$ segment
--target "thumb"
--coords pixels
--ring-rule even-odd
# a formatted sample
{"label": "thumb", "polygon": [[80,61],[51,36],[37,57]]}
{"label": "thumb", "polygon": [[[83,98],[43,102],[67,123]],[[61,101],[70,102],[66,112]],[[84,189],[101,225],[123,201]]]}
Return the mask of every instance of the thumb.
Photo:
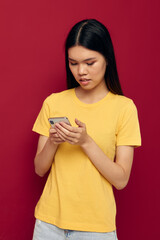
{"label": "thumb", "polygon": [[85,127],[85,124],[80,121],[81,120],[75,119],[75,123],[80,127]]}

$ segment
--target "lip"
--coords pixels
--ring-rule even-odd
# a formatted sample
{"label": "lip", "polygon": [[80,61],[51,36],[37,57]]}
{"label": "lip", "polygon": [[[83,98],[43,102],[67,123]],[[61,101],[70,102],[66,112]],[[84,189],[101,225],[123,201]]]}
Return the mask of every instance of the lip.
{"label": "lip", "polygon": [[81,78],[79,81],[81,85],[85,86],[88,85],[91,79]]}
{"label": "lip", "polygon": [[78,81],[90,81],[92,79],[82,78]]}

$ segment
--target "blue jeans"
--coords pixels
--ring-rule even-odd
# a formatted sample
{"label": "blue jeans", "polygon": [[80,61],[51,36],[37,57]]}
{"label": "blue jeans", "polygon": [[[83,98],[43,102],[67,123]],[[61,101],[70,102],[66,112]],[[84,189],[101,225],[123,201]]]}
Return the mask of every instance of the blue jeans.
{"label": "blue jeans", "polygon": [[33,237],[33,240],[118,240],[117,238],[116,231],[103,233],[99,232],[94,232],[78,231],[62,229],[59,228],[54,225],[47,223],[37,219],[35,225]]}

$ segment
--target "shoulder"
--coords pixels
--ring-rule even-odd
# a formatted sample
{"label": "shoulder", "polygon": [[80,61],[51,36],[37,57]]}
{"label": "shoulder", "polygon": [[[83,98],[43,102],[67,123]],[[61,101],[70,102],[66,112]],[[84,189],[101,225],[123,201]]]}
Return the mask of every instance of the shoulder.
{"label": "shoulder", "polygon": [[48,104],[48,105],[52,104],[58,100],[61,101],[63,101],[65,98],[70,97],[73,91],[73,89],[69,89],[59,92],[53,93],[47,97],[44,101],[44,104]]}
{"label": "shoulder", "polygon": [[112,103],[117,110],[121,111],[125,109],[136,109],[135,103],[134,103],[132,99],[125,96],[120,95],[116,94],[110,93],[110,98],[112,101]]}

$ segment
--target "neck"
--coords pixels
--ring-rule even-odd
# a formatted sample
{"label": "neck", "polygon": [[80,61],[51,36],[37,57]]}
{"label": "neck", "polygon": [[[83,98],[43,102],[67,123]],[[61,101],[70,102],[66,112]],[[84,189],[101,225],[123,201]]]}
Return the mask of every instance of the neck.
{"label": "neck", "polygon": [[105,97],[108,93],[109,91],[106,86],[106,85],[98,89],[96,88],[91,89],[87,90],[80,87],[80,86],[76,88],[75,92],[77,96],[82,102],[90,104],[95,103],[99,101]]}

